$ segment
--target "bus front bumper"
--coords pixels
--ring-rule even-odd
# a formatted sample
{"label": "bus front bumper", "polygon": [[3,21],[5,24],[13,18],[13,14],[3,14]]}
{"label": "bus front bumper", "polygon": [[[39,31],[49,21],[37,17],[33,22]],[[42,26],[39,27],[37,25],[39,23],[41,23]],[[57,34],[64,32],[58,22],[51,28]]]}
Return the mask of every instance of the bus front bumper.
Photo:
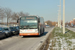
{"label": "bus front bumper", "polygon": [[35,35],[39,35],[39,33],[19,33],[20,36],[28,36]]}

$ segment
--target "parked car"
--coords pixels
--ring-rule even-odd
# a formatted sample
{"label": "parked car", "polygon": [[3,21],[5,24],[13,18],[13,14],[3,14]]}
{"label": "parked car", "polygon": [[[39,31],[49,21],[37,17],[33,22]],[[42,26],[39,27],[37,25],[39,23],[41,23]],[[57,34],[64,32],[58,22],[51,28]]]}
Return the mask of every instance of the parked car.
{"label": "parked car", "polygon": [[51,27],[49,25],[45,25],[46,28]]}
{"label": "parked car", "polygon": [[16,28],[18,32],[19,35],[19,26],[16,26]]}
{"label": "parked car", "polygon": [[4,28],[0,27],[0,39],[6,37],[5,33],[3,33],[3,29]]}
{"label": "parked car", "polygon": [[9,27],[3,27],[3,34],[4,32],[6,36],[11,36],[11,34],[12,36],[11,31]]}
{"label": "parked car", "polygon": [[19,32],[19,31],[17,27],[10,27],[11,31],[13,35],[17,35]]}
{"label": "parked car", "polygon": [[19,26],[16,26],[16,29],[19,30]]}

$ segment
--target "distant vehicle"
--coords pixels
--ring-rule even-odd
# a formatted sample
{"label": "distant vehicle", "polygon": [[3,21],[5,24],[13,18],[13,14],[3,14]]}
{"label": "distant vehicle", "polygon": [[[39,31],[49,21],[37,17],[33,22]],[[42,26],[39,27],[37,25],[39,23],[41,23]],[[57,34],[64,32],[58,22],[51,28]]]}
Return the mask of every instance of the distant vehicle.
{"label": "distant vehicle", "polygon": [[24,36],[37,35],[39,36],[44,33],[44,25],[45,27],[44,23],[44,19],[42,17],[34,16],[23,16],[25,17],[21,17],[19,21],[20,21],[19,26],[19,34],[20,36]]}
{"label": "distant vehicle", "polygon": [[19,30],[15,27],[10,27],[11,31],[11,32],[13,35],[17,35],[19,32]]}
{"label": "distant vehicle", "polygon": [[51,27],[49,25],[45,25],[46,28]]}
{"label": "distant vehicle", "polygon": [[3,33],[3,29],[4,28],[0,27],[0,39],[6,37],[5,33]]}
{"label": "distant vehicle", "polygon": [[10,36],[11,35],[11,31],[9,27],[3,27],[3,34],[4,32],[6,36]]}

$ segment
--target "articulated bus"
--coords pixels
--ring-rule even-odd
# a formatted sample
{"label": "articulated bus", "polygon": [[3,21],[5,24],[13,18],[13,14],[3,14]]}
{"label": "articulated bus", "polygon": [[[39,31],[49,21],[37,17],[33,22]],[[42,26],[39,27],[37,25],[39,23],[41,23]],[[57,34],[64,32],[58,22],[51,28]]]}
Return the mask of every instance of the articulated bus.
{"label": "articulated bus", "polygon": [[19,29],[20,27],[19,31],[19,35],[23,37],[23,36],[27,36],[38,35],[39,36],[44,33],[44,28],[45,24],[44,26],[44,21],[43,17],[33,16],[23,16],[25,17],[21,17],[19,21]]}

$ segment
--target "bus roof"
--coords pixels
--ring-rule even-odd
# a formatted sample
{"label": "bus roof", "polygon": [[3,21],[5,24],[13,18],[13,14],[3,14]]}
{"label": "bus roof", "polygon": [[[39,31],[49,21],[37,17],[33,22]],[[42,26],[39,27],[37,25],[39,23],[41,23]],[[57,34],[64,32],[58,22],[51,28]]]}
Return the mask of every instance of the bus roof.
{"label": "bus roof", "polygon": [[[38,18],[41,18],[38,16],[33,15],[29,15],[27,16],[21,16],[24,17],[29,17],[32,16],[30,17],[34,16]],[[20,16],[20,18],[21,18],[21,17]]]}

